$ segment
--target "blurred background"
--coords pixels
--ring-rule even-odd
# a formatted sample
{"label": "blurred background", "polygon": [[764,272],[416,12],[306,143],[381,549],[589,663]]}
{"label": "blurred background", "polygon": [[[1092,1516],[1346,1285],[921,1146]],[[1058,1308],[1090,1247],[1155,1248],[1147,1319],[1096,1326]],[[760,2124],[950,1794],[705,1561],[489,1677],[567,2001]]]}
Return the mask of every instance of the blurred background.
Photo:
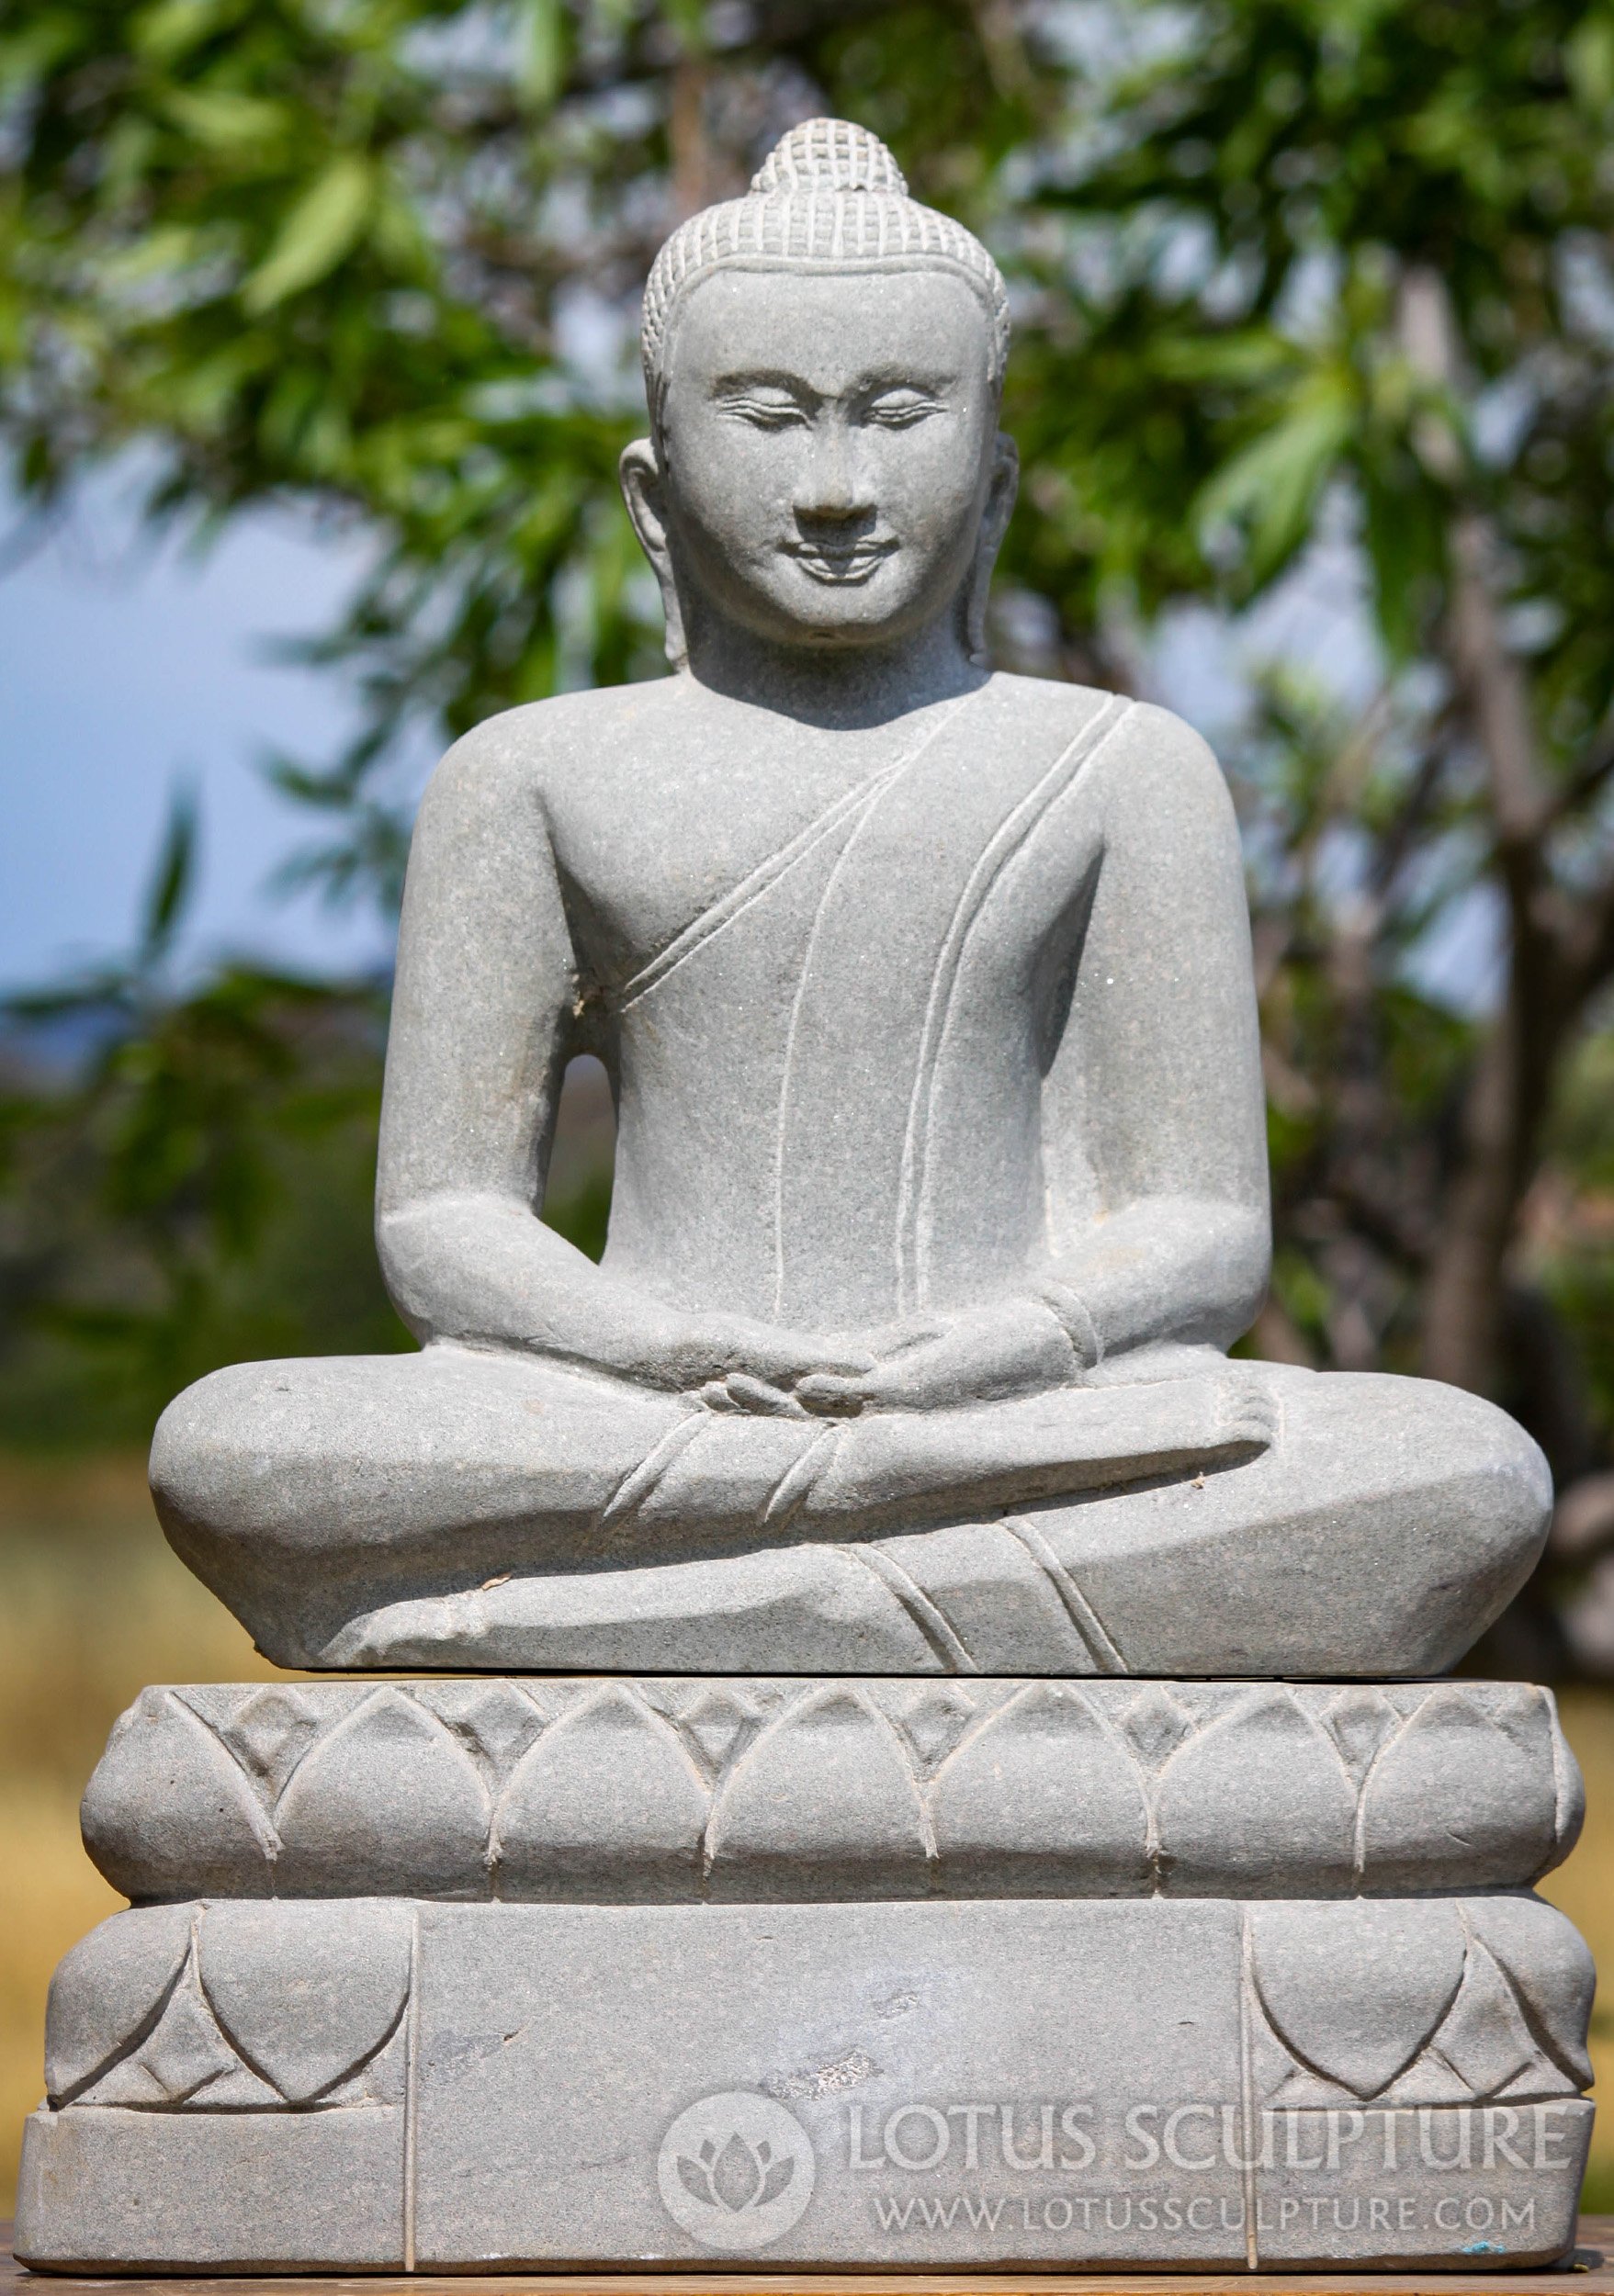
{"label": "blurred background", "polygon": [[[181,1384],[238,1357],[404,1346],[375,1274],[368,1216],[392,919],[414,799],[445,741],[494,710],[568,688],[660,673],[660,617],[614,485],[616,455],[644,422],[634,346],[638,290],[657,243],[680,216],[738,190],[781,131],[822,110],[862,120],[891,143],[917,195],[969,220],[1009,276],[1017,325],[1006,412],[1026,470],[995,594],[999,665],[1151,695],[1191,717],[1224,758],[1244,821],[1265,1038],[1278,1247],[1276,1282],[1248,1351],[1334,1368],[1418,1371],[1489,1393],[1546,1447],[1562,1497],[1542,1569],[1469,1665],[1555,1683],[1589,1783],[1587,1838],[1548,1892],[1614,1955],[1614,0],[14,0],[0,26],[0,749],[5,795],[0,975],[0,2183],[39,2088],[43,1986],[59,1953],[117,1902],[78,1849],[75,1801],[114,1716],[143,1682],[264,1674],[240,1630],[166,1553],[145,1498],[140,1458],[156,1411]],[[545,1213],[597,1253],[610,1202],[612,1112],[602,1072],[578,1064]],[[1588,2198],[1614,2207],[1614,2131],[1597,2144]]]}

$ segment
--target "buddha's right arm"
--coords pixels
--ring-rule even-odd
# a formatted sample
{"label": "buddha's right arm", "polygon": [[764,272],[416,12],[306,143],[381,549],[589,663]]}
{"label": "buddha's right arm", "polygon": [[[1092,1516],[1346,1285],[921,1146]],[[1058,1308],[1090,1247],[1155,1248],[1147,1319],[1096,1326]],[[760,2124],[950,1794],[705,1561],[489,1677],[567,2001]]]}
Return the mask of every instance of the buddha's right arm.
{"label": "buddha's right arm", "polygon": [[543,735],[538,711],[493,721],[457,744],[432,779],[416,824],[407,874],[384,1093],[378,1185],[378,1242],[383,1273],[397,1309],[417,1335],[535,1347],[627,1370],[626,1335],[641,1307],[537,1218],[562,1073],[573,1044],[579,977],[533,754]]}
{"label": "buddha's right arm", "polygon": [[678,1335],[672,1312],[604,1273],[537,1217],[564,1064],[577,1044],[579,972],[551,845],[535,750],[544,737],[539,710],[496,720],[458,742],[435,774],[419,814],[409,861],[387,1063],[378,1182],[378,1243],[383,1273],[396,1307],[416,1335],[529,1348],[629,1377],[677,1380]]}
{"label": "buddha's right arm", "polygon": [[383,1270],[395,1307],[418,1337],[521,1349],[658,1388],[695,1389],[730,1367],[713,1335],[635,1288],[613,1279],[523,1206],[494,1197],[437,1195],[381,1215],[378,1224]]}

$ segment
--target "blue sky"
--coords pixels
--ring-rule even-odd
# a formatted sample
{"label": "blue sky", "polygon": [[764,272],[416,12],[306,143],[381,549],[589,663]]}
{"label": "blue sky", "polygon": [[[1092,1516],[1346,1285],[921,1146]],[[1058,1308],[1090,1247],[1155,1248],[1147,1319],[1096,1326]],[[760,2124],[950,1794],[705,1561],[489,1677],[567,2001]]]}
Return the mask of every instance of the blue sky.
{"label": "blue sky", "polygon": [[176,779],[189,778],[199,793],[202,833],[200,881],[186,938],[193,955],[234,949],[321,970],[372,962],[386,947],[379,925],[369,917],[333,915],[311,898],[272,898],[265,884],[278,861],[309,835],[309,820],[266,787],[254,763],[266,745],[322,758],[339,743],[344,726],[344,693],[335,680],[263,660],[265,639],[326,626],[360,569],[356,546],[267,515],[245,521],[205,556],[134,543],[123,497],[107,490],[54,539],[0,580],[0,778],[6,829],[0,842],[0,990],[32,985],[129,942]]}

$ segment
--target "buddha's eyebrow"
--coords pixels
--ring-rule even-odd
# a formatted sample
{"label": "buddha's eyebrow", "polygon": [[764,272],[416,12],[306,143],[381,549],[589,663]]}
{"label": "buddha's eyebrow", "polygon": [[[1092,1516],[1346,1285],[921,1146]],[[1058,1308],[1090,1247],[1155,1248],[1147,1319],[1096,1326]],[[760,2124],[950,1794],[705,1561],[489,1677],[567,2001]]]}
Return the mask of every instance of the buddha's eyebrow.
{"label": "buddha's eyebrow", "polygon": [[918,368],[907,365],[867,370],[852,387],[852,395],[868,398],[891,390],[910,390],[918,392],[939,393],[957,383],[958,376],[952,370]]}
{"label": "buddha's eyebrow", "polygon": [[818,406],[823,397],[800,377],[785,370],[754,369],[723,375],[715,379],[711,387],[712,397],[739,396],[748,391],[766,388],[783,391],[805,406]]}
{"label": "buddha's eyebrow", "polygon": [[716,378],[710,387],[713,399],[739,398],[752,390],[768,389],[783,392],[805,409],[817,410],[828,398],[867,401],[896,389],[938,396],[957,384],[958,377],[954,371],[919,368],[905,364],[884,366],[850,377],[841,391],[819,389],[796,373],[783,369],[757,368],[725,374]]}

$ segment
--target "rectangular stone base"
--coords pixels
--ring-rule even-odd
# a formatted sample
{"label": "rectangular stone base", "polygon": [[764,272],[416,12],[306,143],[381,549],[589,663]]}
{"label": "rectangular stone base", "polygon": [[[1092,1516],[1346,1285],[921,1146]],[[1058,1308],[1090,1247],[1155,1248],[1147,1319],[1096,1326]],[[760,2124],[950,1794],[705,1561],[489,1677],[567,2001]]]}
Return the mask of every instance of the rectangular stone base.
{"label": "rectangular stone base", "polygon": [[[1523,2269],[1569,2249],[1592,2114],[1518,2010],[1552,1957],[1521,1948],[1516,1924],[1558,1919],[1525,1896],[1336,1905],[1141,1900],[502,1906],[356,1900],[201,1908],[184,1969],[111,2077],[96,2073],[31,2121],[25,2143],[17,2254],[46,2268],[477,2270],[740,2266],[1082,2269],[1099,2267]],[[58,2015],[74,2043],[94,2020],[93,1961],[67,1965]],[[117,1916],[96,1937],[173,1910]],[[396,1953],[399,1993],[377,1972]]]}
{"label": "rectangular stone base", "polygon": [[[581,2270],[485,2274],[366,2273],[362,2296],[1241,2296],[1255,2289],[1263,2296],[1428,2296],[1429,2276],[1414,2266],[1324,2272],[1270,2267],[1253,2282],[1247,2271],[1095,2268],[1079,2273],[1052,2266],[1027,2265],[1009,2269],[814,2270],[686,2266],[676,2270]],[[1483,2290],[1498,2296],[1614,2296],[1614,2218],[1581,2215],[1573,2252],[1558,2265],[1498,2273],[1445,2271],[1439,2283],[1443,2296]],[[263,2282],[237,2276],[183,2277],[141,2273],[152,2296],[244,2296]],[[0,2224],[0,2296],[40,2296],[40,2282],[12,2254],[9,2224]],[[333,2277],[288,2274],[274,2283],[281,2296],[333,2296]],[[63,2296],[107,2289],[107,2279],[52,2272],[49,2285]]]}

